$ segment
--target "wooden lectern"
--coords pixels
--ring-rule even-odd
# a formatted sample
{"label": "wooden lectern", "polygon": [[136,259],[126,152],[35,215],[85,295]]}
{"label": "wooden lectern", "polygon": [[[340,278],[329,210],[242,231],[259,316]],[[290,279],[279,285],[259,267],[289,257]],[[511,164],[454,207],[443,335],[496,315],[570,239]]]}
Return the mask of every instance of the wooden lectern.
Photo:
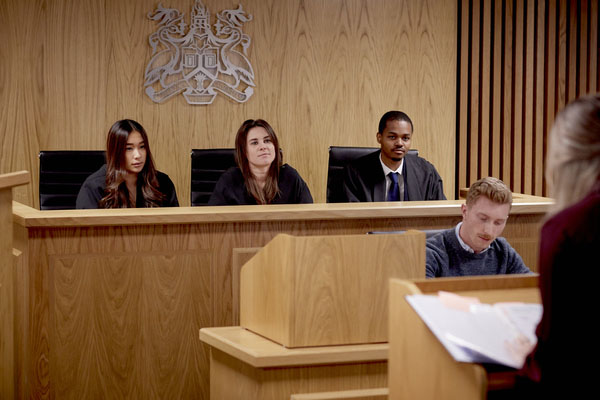
{"label": "wooden lectern", "polygon": [[0,305],[0,399],[15,399],[16,376],[15,369],[15,300],[13,250],[12,205],[12,187],[29,183],[29,172],[25,171],[0,175]]}
{"label": "wooden lectern", "polygon": [[240,302],[240,325],[289,348],[300,347],[383,342],[387,342],[387,303],[389,278],[425,278],[425,233],[418,231],[412,231],[405,234],[387,235],[357,235],[298,237],[282,234],[277,236],[243,266],[241,273]]}
{"label": "wooden lectern", "polygon": [[505,389],[515,382],[511,373],[503,372],[488,374],[482,365],[456,362],[405,299],[406,294],[435,294],[439,291],[447,291],[479,298],[481,302],[490,303],[515,301],[538,304],[541,300],[539,292],[537,275],[501,275],[488,277],[443,278],[412,281],[394,279],[390,281],[390,303],[389,378],[389,400],[410,399],[458,399],[463,400],[486,399],[486,391]]}
{"label": "wooden lectern", "polygon": [[205,328],[200,331],[200,339],[211,346],[210,386],[212,399],[289,399],[293,394],[298,398],[386,398],[387,389],[387,297],[390,278],[423,278],[425,273],[425,233],[417,231],[409,231],[403,234],[296,237],[285,235],[278,235],[242,267],[240,282],[240,319],[242,327]]}

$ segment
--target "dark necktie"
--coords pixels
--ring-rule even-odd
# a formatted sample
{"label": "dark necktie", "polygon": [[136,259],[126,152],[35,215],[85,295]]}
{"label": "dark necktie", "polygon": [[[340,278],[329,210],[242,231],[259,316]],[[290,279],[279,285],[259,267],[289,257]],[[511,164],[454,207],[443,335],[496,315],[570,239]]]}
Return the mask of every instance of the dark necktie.
{"label": "dark necktie", "polygon": [[389,176],[391,179],[392,183],[391,184],[388,192],[387,201],[400,201],[399,194],[398,175],[400,175],[396,172],[391,172],[390,171]]}

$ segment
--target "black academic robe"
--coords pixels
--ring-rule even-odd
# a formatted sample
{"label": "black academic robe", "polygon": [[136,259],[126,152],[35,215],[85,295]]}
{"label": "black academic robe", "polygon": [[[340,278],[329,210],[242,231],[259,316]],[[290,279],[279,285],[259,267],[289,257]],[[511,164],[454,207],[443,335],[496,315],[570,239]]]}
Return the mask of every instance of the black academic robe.
{"label": "black academic robe", "polygon": [[[76,209],[95,209],[100,208],[98,204],[101,199],[106,196],[105,187],[106,189],[106,163],[97,171],[88,177],[84,182],[78,194],[76,201]],[[166,196],[161,207],[178,207],[179,205],[174,184],[167,175],[157,170],[157,178],[159,186],[159,190]],[[138,182],[136,198],[136,208],[144,208],[146,207],[141,189],[140,181]]]}
{"label": "black academic robe", "polygon": [[[344,172],[343,192],[347,202],[377,202],[386,201],[385,194],[385,175],[379,159],[380,150],[362,157],[347,165]],[[413,154],[405,154],[402,175],[404,182],[404,201],[445,200],[442,180],[434,166],[426,160]]]}
{"label": "black academic robe", "polygon": [[[219,179],[209,200],[208,205],[257,205],[256,201],[247,191],[243,175],[239,168],[233,167],[226,171]],[[285,163],[280,169],[278,182],[280,193],[276,195],[271,204],[288,204],[313,203],[313,199],[307,185],[295,169]]]}

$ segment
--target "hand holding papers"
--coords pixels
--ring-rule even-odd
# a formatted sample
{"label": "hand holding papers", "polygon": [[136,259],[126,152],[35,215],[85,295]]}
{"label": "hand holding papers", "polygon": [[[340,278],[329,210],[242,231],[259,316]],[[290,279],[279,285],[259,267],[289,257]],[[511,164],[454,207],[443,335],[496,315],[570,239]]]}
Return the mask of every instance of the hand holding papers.
{"label": "hand holding papers", "polygon": [[457,362],[484,362],[500,364],[519,369],[523,365],[525,358],[536,342],[535,329],[542,315],[542,306],[538,304],[514,303],[499,303],[492,305],[479,303],[477,298],[467,298],[450,293],[440,292],[440,296],[424,295],[412,295],[405,297],[409,303]]}

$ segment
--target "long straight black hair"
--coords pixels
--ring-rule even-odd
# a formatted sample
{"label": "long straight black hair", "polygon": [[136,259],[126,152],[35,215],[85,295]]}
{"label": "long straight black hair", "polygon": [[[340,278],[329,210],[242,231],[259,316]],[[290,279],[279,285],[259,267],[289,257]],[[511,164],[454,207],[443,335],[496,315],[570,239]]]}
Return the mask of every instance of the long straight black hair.
{"label": "long straight black hair", "polygon": [[138,175],[137,187],[141,185],[141,190],[144,200],[145,207],[159,207],[166,197],[159,189],[157,175],[146,131],[138,122],[128,119],[123,119],[114,123],[108,131],[107,140],[107,161],[106,184],[106,196],[99,201],[100,208],[119,208],[136,207],[135,202],[129,196],[125,180],[127,174],[126,165],[126,157],[127,139],[131,133],[138,132],[142,137],[146,151],[146,159],[143,169]]}

